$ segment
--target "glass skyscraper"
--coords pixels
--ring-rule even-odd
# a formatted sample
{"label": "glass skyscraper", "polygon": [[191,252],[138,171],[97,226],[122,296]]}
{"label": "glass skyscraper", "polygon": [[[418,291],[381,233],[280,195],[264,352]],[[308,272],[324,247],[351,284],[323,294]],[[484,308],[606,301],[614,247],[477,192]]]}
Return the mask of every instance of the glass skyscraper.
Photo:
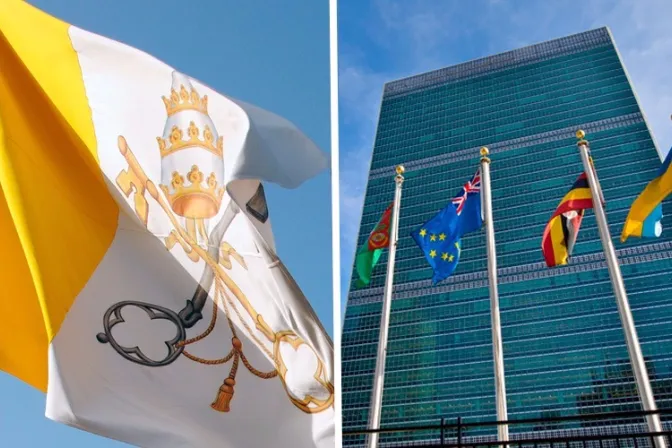
{"label": "glass skyscraper", "polygon": [[[576,145],[575,131],[585,129],[606,201],[607,216],[658,406],[672,408],[672,218],[663,218],[663,237],[652,240],[633,239],[622,245],[619,238],[630,204],[660,167],[661,159],[608,28],[601,28],[385,84],[358,241],[360,247],[393,198],[395,164],[406,166],[403,190],[381,426],[438,424],[442,417],[452,422],[458,416],[470,422],[496,420],[484,230],[463,237],[460,263],[452,277],[432,287],[431,270],[409,233],[442,209],[479,168],[479,147],[487,145],[491,152],[492,193],[509,419],[561,416],[640,409],[624,338],[593,212],[587,211],[570,264],[549,270],[542,259],[541,238],[550,216],[583,169]],[[342,344],[343,424],[345,430],[367,427],[387,259],[385,252],[368,287],[356,288],[354,272],[345,315]],[[361,444],[362,437],[349,437],[344,444]]]}

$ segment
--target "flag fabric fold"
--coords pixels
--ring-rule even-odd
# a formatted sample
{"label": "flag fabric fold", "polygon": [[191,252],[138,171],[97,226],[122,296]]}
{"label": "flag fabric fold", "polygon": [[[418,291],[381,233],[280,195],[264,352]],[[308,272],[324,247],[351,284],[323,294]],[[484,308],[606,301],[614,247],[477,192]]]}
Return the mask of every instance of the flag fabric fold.
{"label": "flag fabric fold", "polygon": [[445,207],[423,225],[411,232],[411,236],[423,252],[427,261],[433,270],[432,282],[436,284],[450,276],[456,268],[461,254],[461,239],[465,234],[481,229],[483,222],[481,203],[481,177],[479,169],[470,181],[466,183],[456,197]]}
{"label": "flag fabric fold", "polygon": [[293,189],[328,167],[326,156],[290,122],[262,109],[225,96],[136,49],[77,28],[52,17],[19,0],[0,1],[0,227],[3,237],[2,293],[0,311],[8,319],[0,328],[0,369],[47,393],[47,417],[93,433],[144,447],[255,446],[333,447],[334,441],[333,347],[330,339],[301,290],[277,256],[263,181]]}
{"label": "flag fabric fold", "polygon": [[622,230],[621,241],[624,242],[630,237],[645,237],[650,238],[659,237],[662,233],[662,226],[661,221],[663,216],[662,203],[672,192],[672,170],[671,166],[672,158],[672,148],[671,148],[658,171],[655,178],[651,180],[632,204]]}
{"label": "flag fabric fold", "polygon": [[545,228],[542,240],[542,250],[545,261],[548,267],[566,264],[571,256],[585,211],[593,207],[593,200],[586,173],[584,172],[577,179],[571,188],[561,201]]}

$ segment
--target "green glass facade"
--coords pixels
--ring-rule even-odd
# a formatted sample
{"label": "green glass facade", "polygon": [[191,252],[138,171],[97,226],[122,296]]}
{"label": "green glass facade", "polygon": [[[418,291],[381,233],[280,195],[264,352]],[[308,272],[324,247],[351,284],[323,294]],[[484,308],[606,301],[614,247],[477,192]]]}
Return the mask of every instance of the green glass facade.
{"label": "green glass facade", "polygon": [[[542,260],[541,239],[547,221],[582,169],[574,133],[580,128],[586,131],[605,198],[607,215],[657,402],[660,408],[672,408],[672,218],[664,217],[662,238],[619,243],[620,230],[632,201],[655,174],[661,160],[608,29],[602,28],[389,83],[385,85],[358,242],[361,246],[393,197],[395,164],[406,166],[384,389],[382,426],[433,424],[460,416],[468,422],[496,419],[484,230],[464,237],[460,263],[452,277],[432,287],[431,271],[409,233],[446,205],[478,168],[480,146],[490,147],[493,205],[509,419],[518,419],[640,409],[617,309],[604,259],[594,215],[587,211],[570,265],[548,269]],[[371,285],[356,289],[354,270],[346,311],[342,340],[343,429],[367,427],[387,259],[386,253],[375,270]],[[362,443],[359,436],[344,439],[346,446]]]}

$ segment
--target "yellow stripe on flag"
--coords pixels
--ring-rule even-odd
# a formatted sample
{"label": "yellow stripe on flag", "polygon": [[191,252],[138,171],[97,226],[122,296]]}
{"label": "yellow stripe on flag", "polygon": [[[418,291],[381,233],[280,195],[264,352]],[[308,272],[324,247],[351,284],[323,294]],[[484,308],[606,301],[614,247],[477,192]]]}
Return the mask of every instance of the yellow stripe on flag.
{"label": "yellow stripe on flag", "polygon": [[579,188],[577,189],[573,189],[568,192],[565,196],[561,202],[562,203],[569,201],[589,199],[592,199],[592,194],[590,188]]}
{"label": "yellow stripe on flag", "polygon": [[635,200],[631,206],[622,231],[621,242],[625,242],[629,236],[641,236],[643,225],[644,222],[654,209],[672,193],[672,167],[664,173],[650,182]]}
{"label": "yellow stripe on flag", "polygon": [[558,265],[563,265],[567,263],[568,255],[565,244],[565,237],[562,224],[562,216],[555,216],[551,225],[550,233],[553,249],[553,255],[557,266]]}
{"label": "yellow stripe on flag", "polygon": [[23,1],[3,0],[0,4],[0,149],[0,229],[2,236],[2,254],[0,315],[4,316],[0,330],[0,368],[43,391],[47,388],[47,353],[49,342],[58,331],[70,307],[106,253],[116,232],[119,209],[109,193],[97,162],[95,133],[79,64],[68,33],[69,25],[41,12]]}

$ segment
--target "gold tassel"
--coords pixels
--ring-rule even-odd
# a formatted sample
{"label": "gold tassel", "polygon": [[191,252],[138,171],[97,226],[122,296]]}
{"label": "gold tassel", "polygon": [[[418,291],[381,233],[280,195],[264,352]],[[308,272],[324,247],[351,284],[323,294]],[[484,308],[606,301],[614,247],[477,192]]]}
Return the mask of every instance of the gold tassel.
{"label": "gold tassel", "polygon": [[231,378],[227,378],[219,388],[216,400],[210,406],[215,410],[221,412],[230,412],[230,402],[234,394],[234,390],[235,380]]}
{"label": "gold tassel", "polygon": [[215,410],[221,412],[230,412],[230,403],[233,397],[234,392],[235,380],[241,352],[242,350],[242,343],[235,335],[232,339],[232,345],[235,351],[234,359],[232,365],[229,376],[219,388],[216,400],[210,406]]}

